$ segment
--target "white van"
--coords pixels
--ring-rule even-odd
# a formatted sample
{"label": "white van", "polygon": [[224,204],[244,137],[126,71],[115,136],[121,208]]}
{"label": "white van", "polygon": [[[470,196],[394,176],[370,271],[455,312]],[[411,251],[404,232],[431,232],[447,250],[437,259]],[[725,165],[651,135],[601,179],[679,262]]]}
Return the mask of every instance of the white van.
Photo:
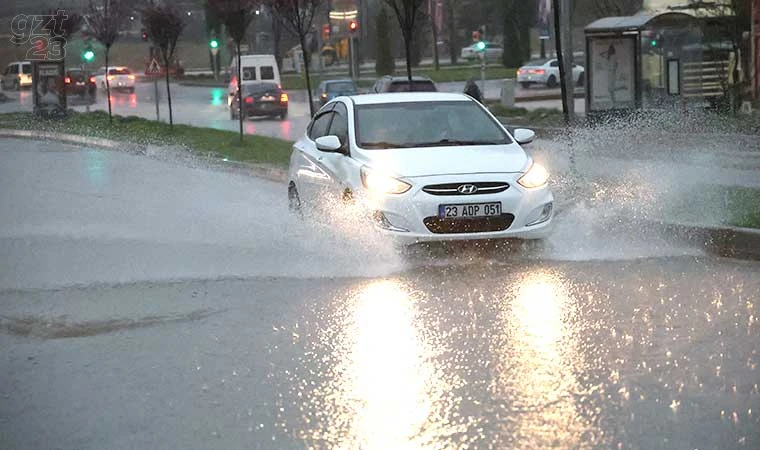
{"label": "white van", "polygon": [[[274,55],[241,55],[241,86],[245,84],[265,82],[273,82],[281,85],[280,73]],[[237,86],[236,82],[237,76],[237,58],[234,58],[230,67],[230,82],[228,88],[228,106],[230,105],[234,96]]]}

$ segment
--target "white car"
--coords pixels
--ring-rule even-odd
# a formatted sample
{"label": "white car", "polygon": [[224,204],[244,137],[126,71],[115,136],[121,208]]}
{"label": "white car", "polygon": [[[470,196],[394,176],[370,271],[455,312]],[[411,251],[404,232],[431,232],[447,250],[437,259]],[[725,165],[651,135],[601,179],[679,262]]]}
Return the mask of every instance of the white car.
{"label": "white car", "polygon": [[290,209],[309,216],[349,214],[353,206],[382,233],[392,236],[398,244],[432,241],[514,238],[537,239],[545,237],[550,231],[553,214],[553,195],[547,183],[548,172],[527,155],[520,145],[530,143],[536,135],[529,129],[516,129],[513,136],[479,103],[463,93],[413,93],[371,94],[336,98],[321,108],[310,123],[305,134],[294,145],[290,160],[288,193]]}
{"label": "white car", "polygon": [[478,44],[473,44],[467,47],[462,48],[460,52],[460,58],[467,60],[471,60],[478,59],[481,52],[483,52],[488,61],[495,61],[500,60],[503,56],[503,48],[500,44],[487,43],[486,49],[482,51],[477,50],[476,45]]}
{"label": "white car", "polygon": [[[523,88],[528,88],[533,84],[541,84],[550,87],[554,87],[558,86],[560,78],[558,59],[549,59],[547,60],[540,60],[531,62],[519,68],[517,72],[517,80]],[[572,76],[576,86],[583,86],[585,77],[584,76],[585,71],[583,66],[577,64],[573,64],[572,71]]]}
{"label": "white car", "polygon": [[[108,84],[111,90],[117,91],[121,90],[133,93],[135,89],[135,84],[136,76],[131,72],[129,68],[122,66],[113,66],[108,69]],[[96,84],[101,90],[106,91],[106,67],[101,67],[94,75]]]}

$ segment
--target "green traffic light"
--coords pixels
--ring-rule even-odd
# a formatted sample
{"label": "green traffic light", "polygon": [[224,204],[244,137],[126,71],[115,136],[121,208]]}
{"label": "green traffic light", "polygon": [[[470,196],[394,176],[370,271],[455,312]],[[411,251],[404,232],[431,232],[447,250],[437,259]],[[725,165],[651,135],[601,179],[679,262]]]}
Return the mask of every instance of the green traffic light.
{"label": "green traffic light", "polygon": [[219,45],[217,40],[216,39],[212,39],[209,43],[210,48],[214,49],[218,48]]}
{"label": "green traffic light", "polygon": [[480,41],[476,43],[476,50],[481,51],[485,50],[486,48],[486,44],[484,41]]}
{"label": "green traffic light", "polygon": [[86,50],[82,55],[85,61],[89,62],[93,60],[95,56],[95,54],[93,50]]}
{"label": "green traffic light", "polygon": [[658,45],[658,41],[656,39],[652,39],[650,42],[651,47],[656,47]]}

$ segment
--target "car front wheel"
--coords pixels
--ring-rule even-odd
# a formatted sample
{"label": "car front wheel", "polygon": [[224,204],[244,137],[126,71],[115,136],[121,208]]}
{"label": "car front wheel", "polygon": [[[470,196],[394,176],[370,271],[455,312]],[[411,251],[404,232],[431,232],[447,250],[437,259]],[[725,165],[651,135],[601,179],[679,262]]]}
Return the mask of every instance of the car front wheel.
{"label": "car front wheel", "polygon": [[551,75],[547,80],[547,85],[549,88],[553,88],[557,86],[557,80],[555,76],[553,75]]}

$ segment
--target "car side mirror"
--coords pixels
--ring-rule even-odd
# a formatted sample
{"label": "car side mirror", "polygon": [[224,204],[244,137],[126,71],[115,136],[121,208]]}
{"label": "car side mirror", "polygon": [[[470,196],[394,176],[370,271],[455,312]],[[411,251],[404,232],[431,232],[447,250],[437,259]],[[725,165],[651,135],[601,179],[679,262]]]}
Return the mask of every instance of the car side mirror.
{"label": "car side mirror", "polygon": [[522,145],[531,143],[535,138],[535,133],[533,130],[522,128],[515,129],[513,134],[514,138],[518,144]]}
{"label": "car side mirror", "polygon": [[343,153],[342,149],[343,147],[338,137],[334,135],[329,135],[316,138],[315,142],[317,149],[321,151],[328,152]]}

